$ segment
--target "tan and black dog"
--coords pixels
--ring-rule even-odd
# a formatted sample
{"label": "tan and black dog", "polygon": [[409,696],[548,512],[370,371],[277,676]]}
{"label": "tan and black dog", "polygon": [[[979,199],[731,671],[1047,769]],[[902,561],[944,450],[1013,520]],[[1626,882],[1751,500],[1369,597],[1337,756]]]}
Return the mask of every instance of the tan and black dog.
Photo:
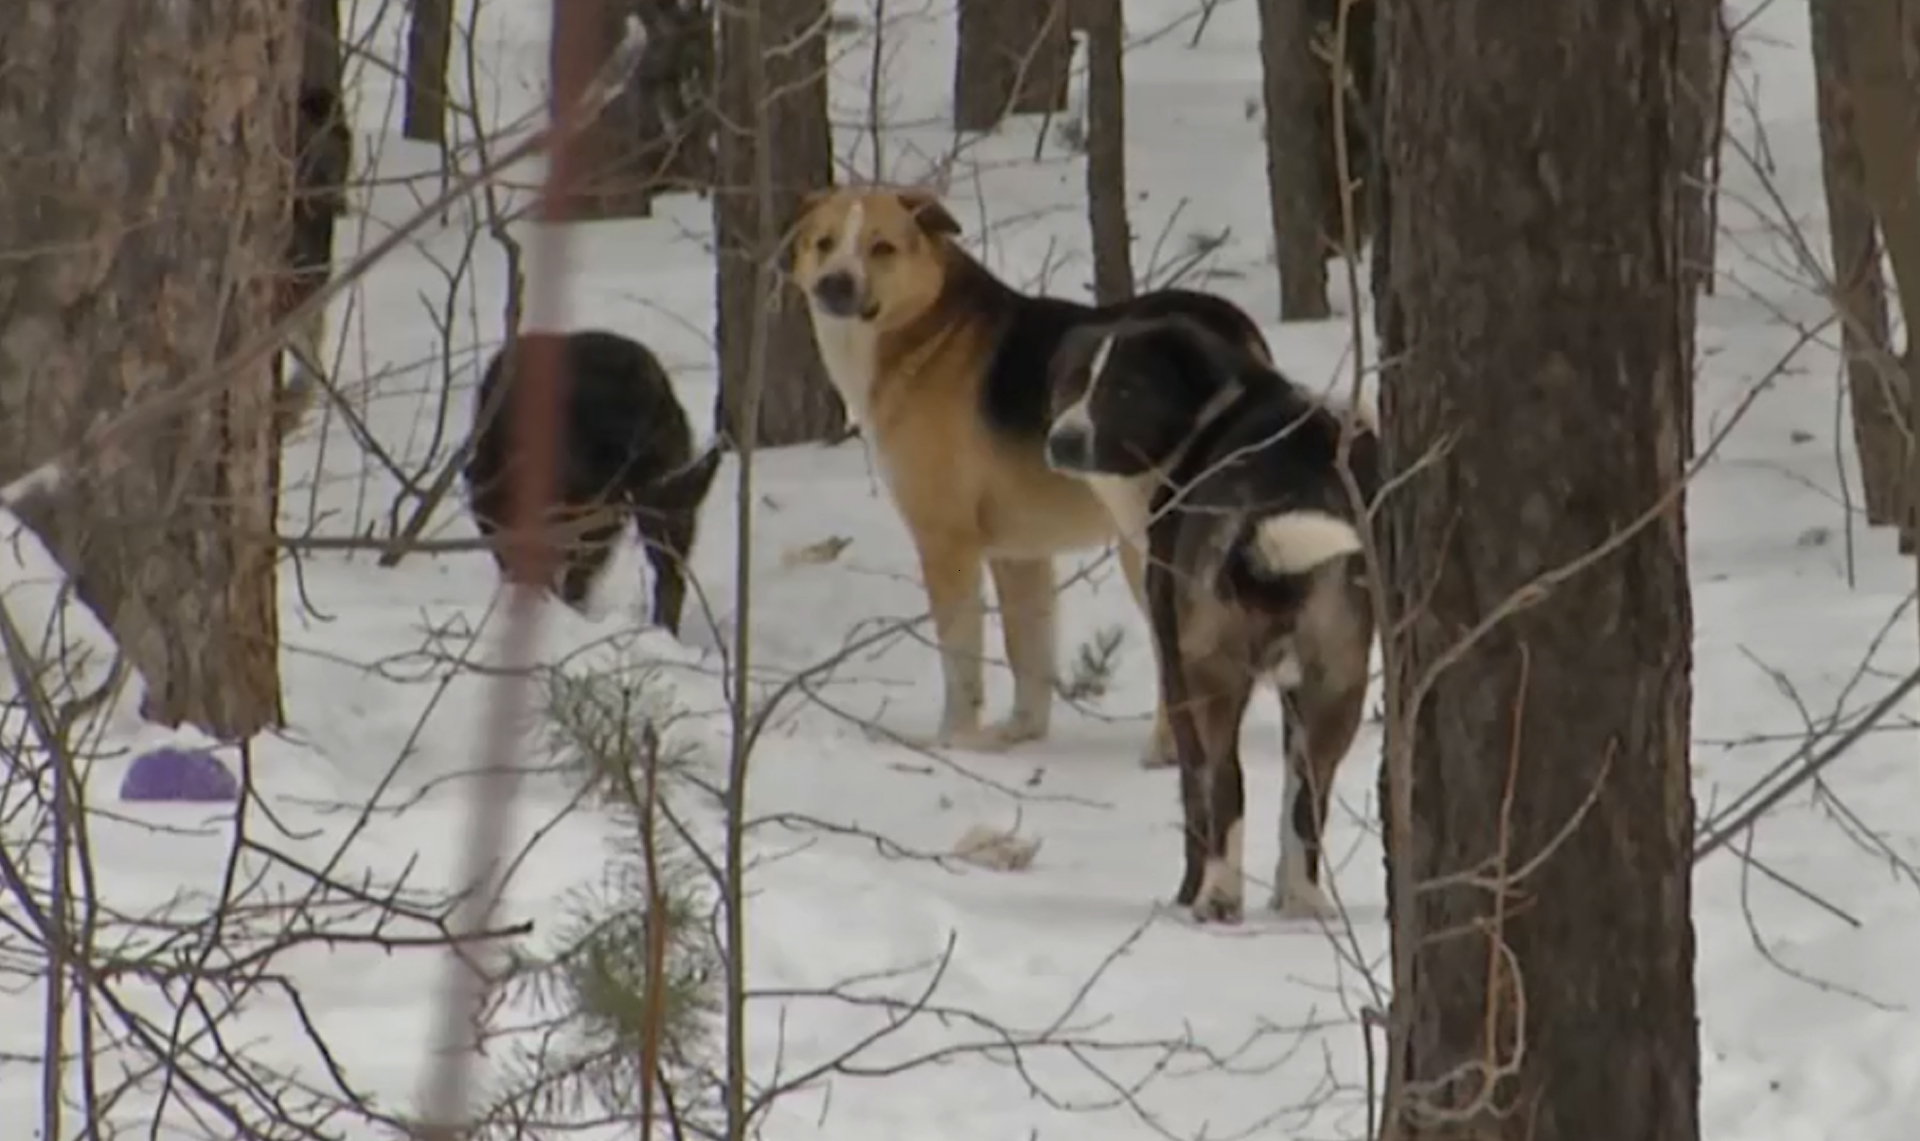
{"label": "tan and black dog", "polygon": [[[808,301],[817,346],[833,383],[873,449],[895,505],[912,533],[936,629],[944,677],[944,706],[937,732],[923,743],[992,751],[1046,735],[1050,727],[1056,657],[1054,556],[1131,537],[1120,549],[1129,585],[1143,606],[1141,565],[1146,507],[1156,484],[1151,478],[1109,481],[1099,487],[1049,470],[1043,452],[1049,421],[1049,369],[1057,347],[1072,329],[1128,316],[1183,314],[1266,359],[1268,349],[1255,322],[1226,299],[1190,290],[1156,290],[1106,308],[1022,293],[995,276],[956,242],[962,228],[934,193],[918,190],[841,188],[821,192],[807,199],[793,228],[791,274]],[[1015,687],[1012,713],[1004,721],[982,725],[984,647],[983,568],[994,580]],[[1173,755],[1163,708],[1144,761],[1167,764]]]}
{"label": "tan and black dog", "polygon": [[1331,905],[1322,888],[1321,850],[1332,785],[1362,720],[1374,619],[1363,554],[1364,509],[1380,492],[1378,437],[1370,410],[1359,406],[1351,430],[1334,408],[1252,355],[1191,321],[1173,316],[1075,331],[1059,354],[1046,455],[1055,469],[1082,478],[1128,478],[1150,470],[1162,476],[1149,510],[1146,586],[1165,706],[1172,714],[1187,843],[1177,901],[1203,920],[1237,921],[1242,915],[1244,786],[1239,750],[1242,723],[1252,692],[1266,679],[1281,692],[1287,756],[1272,907],[1288,915],[1326,914]]}

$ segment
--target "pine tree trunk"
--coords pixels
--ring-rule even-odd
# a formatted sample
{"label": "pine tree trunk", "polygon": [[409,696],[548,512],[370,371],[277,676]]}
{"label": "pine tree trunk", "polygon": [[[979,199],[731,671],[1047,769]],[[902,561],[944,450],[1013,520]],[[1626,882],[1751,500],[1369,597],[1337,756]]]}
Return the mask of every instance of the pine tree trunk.
{"label": "pine tree trunk", "polygon": [[1009,114],[1055,113],[1066,110],[1072,52],[1067,0],[958,0],[953,122],[959,131],[990,131]]}
{"label": "pine tree trunk", "polygon": [[1260,40],[1270,212],[1276,263],[1280,277],[1281,321],[1316,320],[1330,316],[1325,225],[1338,208],[1327,193],[1333,180],[1331,93],[1324,66],[1317,64],[1312,48],[1315,23],[1305,0],[1259,0]]}
{"label": "pine tree trunk", "polygon": [[[1443,446],[1439,459],[1387,498],[1381,521],[1390,608],[1401,628],[1388,647],[1389,752],[1411,775],[1409,825],[1390,853],[1397,1024],[1405,1033],[1391,1135],[1406,1141],[1695,1141],[1699,1057],[1689,891],[1693,817],[1688,766],[1692,627],[1681,480],[1692,387],[1693,291],[1686,266],[1683,180],[1699,138],[1676,120],[1675,57],[1642,44],[1682,45],[1711,10],[1679,0],[1620,5],[1616,0],[1399,0],[1382,11],[1388,79],[1386,161],[1395,174],[1383,414],[1389,467],[1402,472]],[[1542,573],[1592,559],[1466,647],[1460,641]],[[1651,525],[1622,532],[1657,507]]]}
{"label": "pine tree trunk", "polygon": [[[200,374],[232,347],[263,335],[272,317],[275,277],[284,257],[294,94],[301,53],[295,0],[233,0],[137,5],[69,0],[60,20],[28,20],[11,27],[8,66],[0,71],[0,147],[34,167],[0,202],[0,246],[41,252],[14,262],[0,290],[0,480],[80,444],[91,425]],[[265,363],[258,372],[116,448],[71,485],[19,512],[73,579],[78,599],[99,617],[146,684],[145,715],[161,724],[191,723],[222,739],[242,739],[281,721],[277,660],[277,598],[270,480],[273,401]]]}
{"label": "pine tree trunk", "polygon": [[1088,40],[1088,117],[1086,170],[1089,220],[1092,237],[1095,298],[1102,305],[1128,299],[1134,292],[1130,226],[1128,217],[1125,142],[1124,20],[1121,0],[1083,0],[1080,10]]}
{"label": "pine tree trunk", "polygon": [[407,30],[407,54],[404,79],[403,138],[439,145],[445,145],[450,97],[449,76],[453,31],[453,0],[413,0]]}
{"label": "pine tree trunk", "polygon": [[[805,194],[831,183],[831,146],[827,114],[824,0],[761,0],[762,40],[771,46],[765,59],[753,58],[741,28],[746,17],[736,5],[722,5],[719,32],[720,105],[717,120],[719,171],[713,196],[717,247],[717,329],[721,375],[715,421],[736,441],[752,439],[763,448],[832,439],[845,428],[845,412],[819,361],[804,305],[789,291],[762,298],[755,293],[756,264],[777,257],[782,234],[758,232],[754,147],[770,145],[776,217],[793,218]],[[767,372],[756,424],[741,423],[742,395],[748,380],[751,330],[762,311],[767,314]],[[755,122],[747,77],[749,68],[763,68],[770,101],[763,114],[764,136],[755,139],[744,127]]]}
{"label": "pine tree trunk", "polygon": [[1836,12],[1834,0],[1812,0],[1809,11],[1830,251],[1841,314],[1841,340],[1854,436],[1860,461],[1866,516],[1872,526],[1897,524],[1905,516],[1906,450],[1902,427],[1904,378],[1889,367],[1893,361],[1887,294],[1875,223],[1865,184],[1864,164],[1857,135],[1844,13]]}

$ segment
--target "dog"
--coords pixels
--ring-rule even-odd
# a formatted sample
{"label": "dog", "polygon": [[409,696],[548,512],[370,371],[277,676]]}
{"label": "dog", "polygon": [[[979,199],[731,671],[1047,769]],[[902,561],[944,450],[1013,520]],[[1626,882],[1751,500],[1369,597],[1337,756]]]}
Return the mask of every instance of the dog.
{"label": "dog", "polygon": [[[1107,308],[1019,292],[959,246],[960,226],[936,195],[920,189],[841,189],[821,191],[804,200],[791,233],[789,273],[806,298],[817,349],[852,421],[875,450],[890,496],[912,535],[934,621],[945,686],[938,730],[914,743],[994,752],[1048,734],[1055,681],[1055,556],[1127,537],[1127,520],[1142,521],[1153,488],[1147,480],[1084,481],[1050,471],[1044,460],[1050,363],[1063,338],[1077,328],[1126,316],[1182,313],[1263,357],[1268,348],[1256,324],[1230,301],[1202,292],[1163,288]],[[1015,691],[1010,717],[983,727],[983,562],[995,585]],[[1141,542],[1121,542],[1120,557],[1131,591],[1144,610]],[[1165,764],[1173,752],[1163,709],[1143,761]]]}
{"label": "dog", "polygon": [[[1146,587],[1165,707],[1173,720],[1185,830],[1184,865],[1175,901],[1202,922],[1242,918],[1244,789],[1238,739],[1250,695],[1263,676],[1281,691],[1287,750],[1279,859],[1270,906],[1286,915],[1326,915],[1331,906],[1321,886],[1321,844],[1334,777],[1358,730],[1364,711],[1374,618],[1363,558],[1365,516],[1341,471],[1343,415],[1259,359],[1195,322],[1177,316],[1075,330],[1056,364],[1046,458],[1054,470],[1080,478],[1129,478],[1150,470],[1165,477],[1150,506]],[[1371,504],[1380,487],[1377,432],[1364,408],[1346,443],[1344,460],[1361,504]]]}
{"label": "dog", "polygon": [[[719,437],[696,455],[687,418],[661,362],[643,345],[610,331],[585,330],[568,333],[525,332],[488,362],[477,395],[471,454],[463,469],[471,511],[482,534],[491,540],[507,527],[509,485],[515,469],[511,425],[512,394],[528,344],[557,339],[568,376],[558,455],[555,521],[574,525],[555,583],[547,584],[568,606],[583,614],[629,517],[637,524],[653,572],[651,622],[679,635],[686,590],[686,564],[696,536],[699,515],[723,454]],[[503,573],[507,565],[500,543],[489,546]]]}

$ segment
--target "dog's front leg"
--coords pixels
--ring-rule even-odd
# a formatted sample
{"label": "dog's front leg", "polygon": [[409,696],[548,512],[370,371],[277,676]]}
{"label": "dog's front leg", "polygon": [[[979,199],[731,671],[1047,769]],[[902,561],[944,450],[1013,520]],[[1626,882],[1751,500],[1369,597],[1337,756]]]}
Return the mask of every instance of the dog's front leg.
{"label": "dog's front leg", "polygon": [[[1166,699],[1163,692],[1156,704],[1152,733],[1140,756],[1141,766],[1149,768],[1165,767],[1174,763],[1177,754]],[[1151,626],[1151,614],[1146,591],[1145,554],[1138,546],[1123,536],[1118,542],[1118,554],[1127,583],[1143,614],[1148,615]],[[1156,677],[1163,676],[1167,666],[1157,637],[1150,637],[1149,642],[1154,657]]]}
{"label": "dog's front leg", "polygon": [[982,597],[983,557],[979,545],[955,539],[918,535],[918,553],[935,629],[944,680],[943,709],[937,733],[921,744],[975,749],[992,746],[979,725],[984,698],[984,610]]}
{"label": "dog's front leg", "polygon": [[1045,559],[1028,560],[996,559],[989,563],[999,605],[1007,657],[1014,676],[1015,693],[1010,717],[986,731],[1004,746],[1044,737],[1049,730],[1056,670],[1056,606],[1052,560]]}

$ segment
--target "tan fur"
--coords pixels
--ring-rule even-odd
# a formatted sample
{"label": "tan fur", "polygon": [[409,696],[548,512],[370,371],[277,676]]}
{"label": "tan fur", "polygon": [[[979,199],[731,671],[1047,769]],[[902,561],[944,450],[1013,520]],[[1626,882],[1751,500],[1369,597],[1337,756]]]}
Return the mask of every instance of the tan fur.
{"label": "tan fur", "polygon": [[[941,302],[946,273],[968,255],[951,242],[960,227],[933,195],[918,191],[834,189],[807,200],[793,233],[792,277],[808,298],[817,343],[835,384],[873,449],[894,503],[913,536],[940,646],[947,693],[941,723],[930,743],[992,750],[1047,735],[1050,723],[1056,657],[1054,555],[1101,545],[1116,538],[1114,519],[1086,484],[1047,469],[1039,441],[1017,447],[994,435],[980,417],[981,390],[999,332],[983,314]],[[982,727],[984,614],[981,596],[983,569],[994,578],[1016,690],[1011,717]],[[870,307],[861,321],[837,317],[824,310],[812,291],[824,274],[855,273]],[[1139,601],[1137,572],[1127,575]]]}

